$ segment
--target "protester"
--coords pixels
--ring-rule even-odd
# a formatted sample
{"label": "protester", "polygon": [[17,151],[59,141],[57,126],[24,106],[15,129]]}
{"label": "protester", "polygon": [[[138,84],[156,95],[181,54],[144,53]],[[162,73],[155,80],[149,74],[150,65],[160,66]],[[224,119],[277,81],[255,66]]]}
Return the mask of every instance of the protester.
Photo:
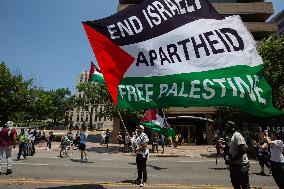
{"label": "protester", "polygon": [[[267,175],[271,175],[271,170],[270,161],[269,163],[271,156],[269,146],[267,142],[264,138],[264,133],[261,133],[261,139],[258,144],[257,142],[256,144],[257,146],[255,147],[259,150],[257,152],[257,156],[259,163],[259,164],[261,168],[260,175],[266,175],[264,171],[264,164],[269,170],[269,174]],[[265,130],[264,132],[266,132]]]}
{"label": "protester", "polygon": [[47,139],[47,150],[50,150],[51,149],[51,145],[54,137],[53,132],[54,131],[50,131],[49,134],[48,138]]}
{"label": "protester", "polygon": [[178,133],[178,145],[182,145],[183,138],[182,137],[181,133]]}
{"label": "protester", "polygon": [[73,136],[71,141],[70,139],[70,134],[68,133],[65,135],[64,135],[61,137],[60,152],[59,156],[62,157],[63,157],[63,153],[64,151],[66,155],[70,155],[68,154],[67,153],[67,149],[69,148],[70,150],[70,146],[72,142],[73,138]]}
{"label": "protester", "polygon": [[[83,125],[80,130],[80,136],[79,149],[81,152],[81,161],[88,161],[86,149],[86,142],[87,138],[86,127]],[[85,159],[84,157],[85,155]]]}
{"label": "protester", "polygon": [[271,134],[271,138],[269,138],[268,133],[266,130],[264,133],[264,137],[267,141],[267,142],[270,146],[271,157],[270,160],[271,165],[272,175],[276,183],[280,189],[283,189],[284,187],[284,164],[283,147],[283,143],[279,138],[279,133],[275,131],[274,130]]}
{"label": "protester", "polygon": [[134,145],[136,157],[136,161],[138,173],[138,178],[133,182],[140,185],[140,187],[147,185],[147,176],[146,163],[149,157],[149,151],[147,147],[147,144],[149,140],[147,135],[142,131],[144,131],[144,127],[142,125],[138,125],[140,126],[137,126],[137,135],[134,141]]}
{"label": "protester", "polygon": [[160,153],[164,153],[165,147],[165,136],[163,135],[162,134],[159,142],[161,144],[162,148],[162,152]]}
{"label": "protester", "polygon": [[105,142],[107,149],[108,147],[108,146],[110,138],[110,134],[109,129],[106,130]]}
{"label": "protester", "polygon": [[7,161],[7,168],[6,175],[12,174],[12,147],[15,148],[16,144],[16,136],[17,134],[16,129],[13,128],[13,124],[15,124],[11,121],[8,121],[0,130],[0,175],[2,174],[1,169],[1,164],[4,153],[5,153]]}
{"label": "protester", "polygon": [[130,139],[131,139],[129,134],[126,130],[124,138],[124,152],[128,152],[129,145],[130,143]]}
{"label": "protester", "polygon": [[207,135],[204,131],[202,134],[203,139],[202,144],[205,145],[207,144]]}
{"label": "protester", "polygon": [[229,136],[232,135],[229,146],[229,151],[230,155],[229,159],[225,162],[229,167],[231,182],[234,188],[250,189],[249,177],[249,173],[248,175],[250,165],[249,162],[247,154],[248,148],[246,144],[246,142],[243,136],[236,130],[237,128],[234,122],[230,121],[228,121],[226,125],[227,125],[227,132]]}
{"label": "protester", "polygon": [[155,151],[158,153],[159,137],[158,134],[153,134],[152,141],[152,152],[155,153]]}
{"label": "protester", "polygon": [[24,159],[26,159],[26,151],[28,140],[26,133],[24,128],[21,128],[21,131],[19,137],[19,152],[17,158],[17,160]]}
{"label": "protester", "polygon": [[122,130],[121,132],[120,130],[117,137],[117,141],[119,145],[123,144],[124,143],[123,138]]}
{"label": "protester", "polygon": [[100,145],[103,145],[105,142],[106,132],[104,130],[101,134],[101,138]]}
{"label": "protester", "polygon": [[74,141],[75,150],[77,150],[79,148],[80,138],[80,133],[81,132],[77,131]]}

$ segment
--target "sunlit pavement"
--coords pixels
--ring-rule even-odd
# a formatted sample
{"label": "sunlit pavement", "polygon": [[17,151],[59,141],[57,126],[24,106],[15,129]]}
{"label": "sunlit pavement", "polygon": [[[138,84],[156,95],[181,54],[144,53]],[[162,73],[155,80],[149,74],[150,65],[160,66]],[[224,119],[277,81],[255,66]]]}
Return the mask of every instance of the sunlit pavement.
{"label": "sunlit pavement", "polygon": [[[88,144],[88,161],[80,162],[80,152],[74,149],[72,157],[62,158],[58,157],[59,151],[59,144],[54,142],[51,151],[46,150],[45,145],[39,145],[35,156],[28,156],[26,160],[14,161],[12,175],[0,175],[0,189],[36,189],[54,188],[63,189],[72,188],[76,189],[111,188],[137,188],[140,187],[131,183],[137,176],[136,172],[135,157],[128,153],[122,153],[122,148],[117,145],[110,145],[109,149],[98,144]],[[160,156],[161,153],[155,154],[151,154],[149,161],[147,162],[148,178],[148,184],[145,188],[203,188],[207,189],[216,188],[232,188],[230,183],[229,172],[220,157],[216,163],[214,156],[214,149],[209,146],[184,146],[177,149],[167,146],[165,154],[169,156]],[[257,174],[261,169],[256,161],[251,161],[250,178],[251,187],[260,188],[277,188],[273,179],[271,176],[261,176]],[[180,156],[178,156],[178,152],[182,152]],[[2,172],[6,171],[4,166]],[[15,149],[14,154],[18,151]]]}

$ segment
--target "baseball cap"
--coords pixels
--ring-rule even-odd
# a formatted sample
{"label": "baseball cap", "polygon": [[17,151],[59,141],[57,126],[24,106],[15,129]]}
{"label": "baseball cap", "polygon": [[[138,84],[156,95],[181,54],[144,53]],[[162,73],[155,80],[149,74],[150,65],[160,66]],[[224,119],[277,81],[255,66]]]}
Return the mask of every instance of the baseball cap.
{"label": "baseball cap", "polygon": [[140,129],[144,130],[144,126],[140,125],[138,125],[137,128],[142,128]]}

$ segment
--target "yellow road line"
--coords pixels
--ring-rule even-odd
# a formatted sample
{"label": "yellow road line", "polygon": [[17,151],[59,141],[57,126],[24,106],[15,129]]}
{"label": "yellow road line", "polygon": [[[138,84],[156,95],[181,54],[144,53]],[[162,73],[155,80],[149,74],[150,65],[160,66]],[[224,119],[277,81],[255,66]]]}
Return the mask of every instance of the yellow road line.
{"label": "yellow road line", "polygon": [[[36,184],[57,185],[82,185],[86,184],[99,185],[113,187],[122,187],[120,186],[129,187],[137,187],[138,186],[130,183],[106,182],[101,182],[89,181],[69,180],[48,180],[30,179],[26,179],[22,178],[24,179],[10,179],[0,180],[0,184],[5,184],[3,183],[11,184],[15,183],[28,184]],[[232,189],[232,187],[216,185],[200,185],[180,184],[150,184],[146,186],[148,187],[146,188],[155,188],[159,187],[164,188],[176,188],[195,189]],[[276,189],[276,187],[253,187],[251,188],[264,189]]]}

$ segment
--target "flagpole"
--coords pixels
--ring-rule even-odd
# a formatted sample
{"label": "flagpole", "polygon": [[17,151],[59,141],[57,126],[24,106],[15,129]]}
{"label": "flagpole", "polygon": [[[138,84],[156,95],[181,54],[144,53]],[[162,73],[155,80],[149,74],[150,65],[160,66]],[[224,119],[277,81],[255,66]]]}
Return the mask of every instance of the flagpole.
{"label": "flagpole", "polygon": [[127,130],[124,122],[121,115],[119,110],[118,109],[118,113],[123,125],[126,132],[127,132]]}

